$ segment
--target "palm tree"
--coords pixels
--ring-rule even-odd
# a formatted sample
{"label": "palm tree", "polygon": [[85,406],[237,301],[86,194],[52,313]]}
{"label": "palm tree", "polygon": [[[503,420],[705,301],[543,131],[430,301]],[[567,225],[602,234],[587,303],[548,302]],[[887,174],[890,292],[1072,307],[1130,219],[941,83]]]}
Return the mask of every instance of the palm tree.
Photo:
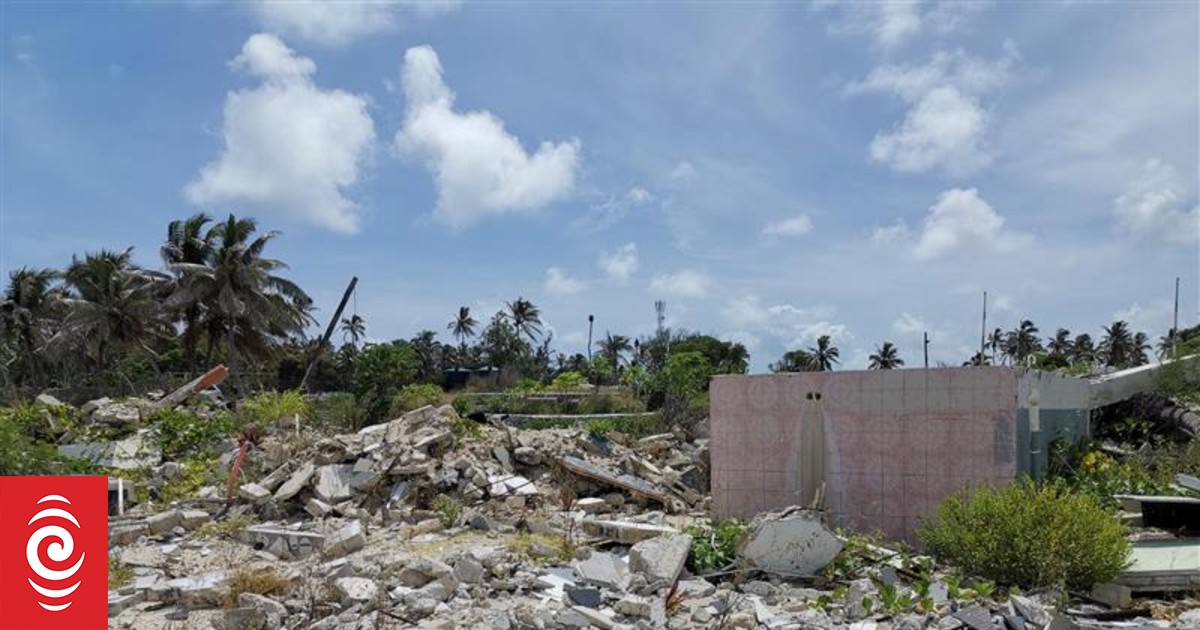
{"label": "palm tree", "polygon": [[1071,343],[1071,358],[1073,363],[1082,364],[1090,364],[1094,362],[1096,358],[1096,349],[1093,341],[1089,334],[1085,333],[1079,333]]}
{"label": "palm tree", "polygon": [[182,305],[198,303],[204,306],[206,328],[210,337],[210,354],[214,339],[224,338],[230,371],[236,375],[239,356],[264,356],[271,351],[276,340],[291,334],[300,334],[311,320],[311,299],[298,285],[274,273],[288,266],[280,260],[263,257],[263,250],[279,233],[272,230],[255,236],[257,222],[249,218],[239,219],[231,214],[226,221],[214,226],[207,237],[213,241],[213,249],[204,263],[173,263],[170,270],[185,276],[181,289],[175,293],[170,301]]}
{"label": "palm tree", "polygon": [[1133,350],[1131,358],[1132,367],[1149,364],[1149,352],[1152,348],[1149,337],[1145,332],[1139,332],[1134,335],[1132,347]]}
{"label": "palm tree", "polygon": [[1122,321],[1116,321],[1110,326],[1103,328],[1104,335],[1099,347],[1099,353],[1103,358],[1107,366],[1118,368],[1129,367],[1134,354],[1134,338],[1130,331],[1126,322]]}
{"label": "palm tree", "polygon": [[977,351],[970,359],[962,364],[964,366],[986,366],[991,364],[988,356],[983,351]]}
{"label": "palm tree", "polygon": [[[159,250],[164,264],[170,269],[175,264],[204,264],[213,252],[213,232],[204,230],[205,225],[213,221],[206,213],[197,213],[186,219],[171,221],[168,225],[166,240]],[[181,338],[185,356],[185,364],[190,367],[195,366],[195,352],[201,332],[200,325],[202,304],[195,302],[184,305],[180,312],[180,319],[183,324],[183,332]],[[169,290],[172,294],[180,288],[185,277],[182,272],[175,272]]]}
{"label": "palm tree", "polygon": [[1177,335],[1177,331],[1172,327],[1165,335],[1161,336],[1157,348],[1157,356],[1160,361],[1172,358],[1174,351],[1174,347]]}
{"label": "palm tree", "polygon": [[1010,353],[1016,362],[1020,363],[1033,354],[1041,350],[1041,342],[1037,335],[1039,329],[1029,320],[1022,320],[1018,327],[1009,337],[1011,345]]}
{"label": "palm tree", "polygon": [[1072,348],[1069,329],[1059,328],[1056,332],[1054,337],[1049,340],[1047,347],[1051,353],[1064,357],[1070,356]]}
{"label": "palm tree", "polygon": [[1005,359],[1005,335],[1001,328],[997,327],[988,337],[987,342],[987,348],[991,350],[992,354],[992,364],[997,363],[997,358],[998,352],[1001,359]]}
{"label": "palm tree", "polygon": [[892,369],[904,366],[904,360],[899,357],[897,349],[891,342],[885,341],[881,346],[877,347],[876,352],[869,356],[869,364],[868,369]]}
{"label": "palm tree", "polygon": [[833,370],[833,366],[838,363],[839,352],[836,346],[832,346],[830,335],[822,335],[817,340],[817,346],[808,348],[808,352],[813,358],[814,364],[818,371],[829,371]]}
{"label": "palm tree", "polygon": [[24,362],[32,375],[40,380],[42,371],[39,351],[49,332],[48,321],[55,294],[51,289],[52,282],[59,277],[59,273],[51,269],[36,269],[22,267],[9,273],[9,283],[0,302],[0,337],[11,340],[15,343],[18,350],[17,356]]}
{"label": "palm tree", "polygon": [[606,331],[606,337],[599,342],[600,349],[599,354],[610,359],[613,367],[614,373],[618,371],[623,360],[624,354],[633,349],[629,338],[622,335],[613,335]]}
{"label": "palm tree", "polygon": [[518,296],[518,300],[506,304],[509,311],[507,315],[518,334],[525,334],[532,341],[536,340],[536,335],[541,334],[541,322],[539,309],[531,302]]}
{"label": "palm tree", "polygon": [[87,348],[100,368],[107,365],[111,350],[125,348],[135,344],[150,352],[146,341],[164,332],[167,326],[157,294],[158,290],[167,280],[166,276],[137,268],[132,262],[132,247],[119,252],[104,250],[88,254],[82,259],[75,257],[63,276],[69,292],[63,300],[68,312],[60,329],[50,342],[59,349],[77,341]]}
{"label": "palm tree", "polygon": [[355,347],[365,335],[365,319],[354,313],[351,317],[342,319],[341,326],[343,333],[343,339]]}
{"label": "palm tree", "polygon": [[812,354],[805,350],[799,349],[785,352],[779,361],[768,365],[770,371],[778,373],[791,372],[798,372],[819,371],[819,370]]}
{"label": "palm tree", "polygon": [[448,323],[446,327],[459,342],[459,343],[465,347],[465,339],[469,338],[474,336],[478,321],[470,315],[470,309],[466,306],[461,306],[456,317]]}

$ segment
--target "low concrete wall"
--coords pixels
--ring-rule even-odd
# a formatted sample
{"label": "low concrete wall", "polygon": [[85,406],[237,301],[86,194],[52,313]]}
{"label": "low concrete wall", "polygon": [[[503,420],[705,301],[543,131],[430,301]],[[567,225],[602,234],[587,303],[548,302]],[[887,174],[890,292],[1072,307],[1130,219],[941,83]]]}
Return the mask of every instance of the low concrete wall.
{"label": "low concrete wall", "polygon": [[957,368],[808,373],[716,377],[711,384],[711,442],[713,503],[716,516],[748,516],[767,509],[810,502],[823,482],[826,507],[836,525],[862,530],[879,530],[889,537],[909,538],[918,521],[943,499],[968,484],[1009,481],[1017,475],[1017,373],[1004,367]]}

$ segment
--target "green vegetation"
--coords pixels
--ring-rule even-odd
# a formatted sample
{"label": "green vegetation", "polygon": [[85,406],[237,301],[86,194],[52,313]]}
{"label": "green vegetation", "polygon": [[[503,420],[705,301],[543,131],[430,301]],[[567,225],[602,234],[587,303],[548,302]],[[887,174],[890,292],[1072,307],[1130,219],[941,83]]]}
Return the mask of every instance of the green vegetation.
{"label": "green vegetation", "polygon": [[736,557],[735,548],[739,538],[744,534],[748,527],[746,522],[735,519],[715,521],[708,525],[695,525],[685,528],[684,532],[692,536],[693,542],[687,561],[687,567],[693,574],[703,574],[722,569],[731,564]]}
{"label": "green vegetation", "polygon": [[133,572],[132,568],[124,564],[115,556],[109,556],[108,561],[108,586],[109,590],[117,590],[133,579]]}
{"label": "green vegetation", "polygon": [[438,515],[439,520],[444,528],[449,528],[454,527],[458,522],[463,510],[463,502],[451,494],[440,494],[432,501],[432,508]]}
{"label": "green vegetation", "polygon": [[261,392],[242,401],[238,406],[237,413],[239,426],[266,426],[283,419],[290,421],[297,416],[305,417],[309,411],[308,404],[300,390],[287,390],[282,392],[270,391]]}
{"label": "green vegetation", "polygon": [[201,538],[216,538],[229,535],[253,525],[256,521],[249,515],[242,514],[230,517],[221,521],[214,520],[205,523],[196,530],[196,535]]}
{"label": "green vegetation", "polygon": [[403,386],[413,382],[420,367],[420,362],[416,352],[411,345],[400,343],[389,343],[385,344],[369,344],[357,356],[354,361],[354,370],[351,387],[360,404],[364,407],[368,424],[383,420],[389,409],[392,400]]}
{"label": "green vegetation", "polygon": [[209,454],[222,438],[226,438],[232,433],[234,426],[233,420],[228,413],[222,411],[209,418],[203,418],[188,409],[161,410],[148,417],[149,425],[154,428],[163,456],[169,460],[177,460],[199,455]]}
{"label": "green vegetation", "polygon": [[390,409],[390,416],[397,417],[406,413],[425,406],[440,404],[443,392],[439,386],[427,383],[405,385],[392,399]]}
{"label": "green vegetation", "polygon": [[84,460],[61,456],[54,444],[38,439],[45,435],[49,420],[55,414],[63,413],[40,405],[19,405],[14,407],[0,408],[0,475],[53,475],[94,473],[96,468]]}
{"label": "green vegetation", "polygon": [[335,392],[312,397],[309,402],[308,421],[314,428],[336,432],[356,431],[366,425],[367,416],[366,411],[359,403],[358,399],[354,394],[347,392]]}
{"label": "green vegetation", "polygon": [[1054,481],[1040,486],[1027,479],[997,489],[981,486],[947,499],[918,530],[919,538],[935,556],[969,573],[1002,583],[1034,588],[1055,587],[1086,591],[1096,584],[1114,579],[1127,565],[1129,544],[1124,527],[1099,503],[1089,495],[1073,492],[1064,482]]}
{"label": "green vegetation", "polygon": [[551,382],[548,389],[551,391],[562,392],[568,392],[580,389],[587,383],[586,377],[578,371],[565,371],[557,375]]}

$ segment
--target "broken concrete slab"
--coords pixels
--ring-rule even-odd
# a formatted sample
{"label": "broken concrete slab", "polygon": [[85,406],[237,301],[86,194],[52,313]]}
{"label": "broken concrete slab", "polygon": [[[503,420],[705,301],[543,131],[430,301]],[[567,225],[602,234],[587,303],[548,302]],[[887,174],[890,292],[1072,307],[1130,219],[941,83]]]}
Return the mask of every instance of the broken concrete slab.
{"label": "broken concrete slab", "polygon": [[309,485],[315,473],[316,467],[312,462],[308,462],[303,465],[290,476],[287,481],[283,483],[274,495],[275,500],[280,501],[285,501],[292,498]]}
{"label": "broken concrete slab", "polygon": [[764,515],[754,521],[738,545],[738,556],[760,570],[790,576],[813,576],[835,558],[844,544],[821,521],[819,515],[799,510],[789,510],[784,512]]}
{"label": "broken concrete slab", "polygon": [[351,486],[352,466],[343,464],[331,464],[320,467],[317,471],[314,493],[321,500],[330,504],[335,504],[353,497],[353,491]]}
{"label": "broken concrete slab", "polygon": [[632,544],[660,536],[678,533],[680,531],[672,527],[627,521],[586,519],[581,522],[582,529],[590,535],[611,539],[624,544]]}
{"label": "broken concrete slab", "polygon": [[342,556],[362,549],[366,544],[366,537],[361,522],[353,519],[351,522],[326,537],[323,547],[323,554],[329,558]]}
{"label": "broken concrete slab", "polygon": [[538,494],[537,489],[530,480],[524,477],[515,475],[501,474],[503,475],[489,475],[487,479],[489,486],[489,494],[494,497],[503,497],[511,495],[520,496],[530,496]]}
{"label": "broken concrete slab", "polygon": [[255,504],[260,504],[264,503],[272,497],[271,492],[264,487],[256,483],[248,483],[241,486],[238,493],[240,498]]}
{"label": "broken concrete slab", "polygon": [[321,534],[260,525],[249,527],[240,531],[237,535],[239,539],[257,549],[269,552],[277,557],[289,560],[306,558],[320,551],[325,543],[325,536]]}
{"label": "broken concrete slab", "polygon": [[1185,591],[1200,588],[1200,539],[1189,538],[1187,539],[1147,540],[1133,542],[1130,553],[1131,566],[1114,582],[1129,587],[1134,593],[1147,592]]}
{"label": "broken concrete slab", "polygon": [[692,537],[686,534],[662,536],[638,543],[629,550],[629,569],[645,576],[650,585],[660,584],[666,586],[673,585],[682,571],[692,544]]}
{"label": "broken concrete slab", "polygon": [[334,586],[344,603],[362,603],[374,601],[379,594],[379,586],[374,580],[360,577],[343,577],[334,580]]}
{"label": "broken concrete slab", "polygon": [[628,491],[636,495],[660,502],[665,505],[671,505],[672,501],[669,492],[664,488],[648,481],[628,474],[617,474],[602,466],[596,465],[575,457],[562,457],[559,461],[564,468],[573,473],[589,479]]}
{"label": "broken concrete slab", "polygon": [[226,590],[227,571],[215,571],[197,575],[178,578],[156,584],[147,590],[147,598],[152,601],[173,603],[186,609],[198,609],[218,607]]}
{"label": "broken concrete slab", "polygon": [[630,577],[628,569],[625,562],[613,554],[595,551],[587,558],[573,563],[573,568],[577,577],[581,581],[620,591],[624,591],[628,588]]}
{"label": "broken concrete slab", "polygon": [[162,452],[148,430],[142,430],[123,439],[111,442],[94,442],[59,445],[58,450],[60,455],[85,459],[99,466],[124,470],[132,470],[157,466],[162,460]]}

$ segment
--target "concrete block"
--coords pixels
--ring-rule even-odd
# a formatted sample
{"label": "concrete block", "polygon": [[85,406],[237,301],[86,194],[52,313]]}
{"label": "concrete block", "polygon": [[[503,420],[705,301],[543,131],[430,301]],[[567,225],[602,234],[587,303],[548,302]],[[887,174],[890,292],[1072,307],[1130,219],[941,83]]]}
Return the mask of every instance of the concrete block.
{"label": "concrete block", "polygon": [[282,559],[291,560],[305,558],[321,550],[325,543],[325,536],[320,534],[267,526],[251,526],[238,533],[239,539],[257,549],[266,551]]}
{"label": "concrete block", "polygon": [[781,515],[773,514],[761,518],[754,523],[739,546],[739,556],[749,561],[753,566],[764,571],[797,576],[810,576],[816,574],[837,556],[842,547],[842,542],[822,524],[817,516],[806,512],[794,512]]}
{"label": "concrete block", "polygon": [[684,567],[692,542],[691,536],[684,534],[663,536],[637,543],[629,551],[629,568],[644,575],[650,584],[663,583],[667,586],[674,584]]}
{"label": "concrete block", "polygon": [[575,562],[573,566],[576,575],[580,581],[620,591],[626,590],[629,584],[630,576],[625,562],[612,554],[601,552],[593,552],[588,558]]}
{"label": "concrete block", "polygon": [[358,577],[344,577],[334,580],[334,586],[344,603],[362,603],[374,601],[378,595],[379,591],[378,583],[370,579]]}
{"label": "concrete block", "polygon": [[264,503],[272,497],[271,492],[261,485],[254,483],[242,484],[239,490],[239,497],[252,503],[256,504],[260,504]]}
{"label": "concrete block", "polygon": [[314,493],[318,498],[327,503],[334,504],[349,499],[354,495],[351,486],[352,467],[348,465],[340,464],[333,464],[320,467],[317,471]]}
{"label": "concrete block", "polygon": [[355,552],[365,547],[366,539],[360,520],[352,520],[349,524],[326,537],[323,548],[326,557],[336,557]]}
{"label": "concrete block", "polygon": [[285,501],[293,497],[306,487],[308,486],[311,481],[316,469],[313,463],[309,462],[303,465],[291,475],[291,477],[275,492],[275,500],[280,501]]}

